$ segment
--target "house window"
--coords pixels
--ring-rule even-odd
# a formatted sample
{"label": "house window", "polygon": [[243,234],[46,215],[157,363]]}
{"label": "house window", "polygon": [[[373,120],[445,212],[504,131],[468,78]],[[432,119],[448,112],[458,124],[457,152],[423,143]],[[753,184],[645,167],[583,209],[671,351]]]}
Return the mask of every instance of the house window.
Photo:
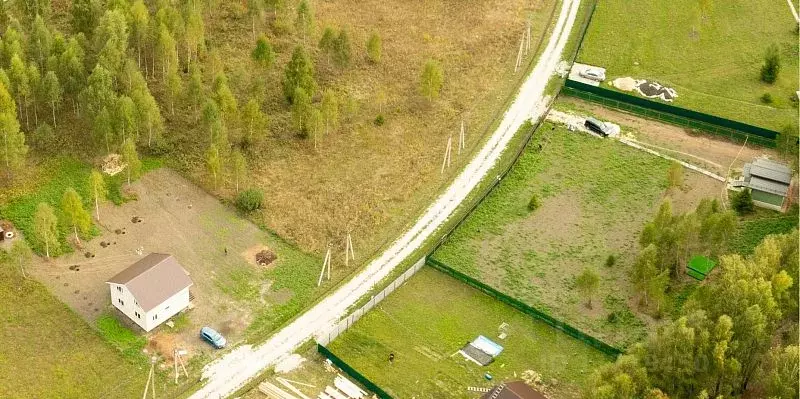
{"label": "house window", "polygon": [[122,293],[120,292],[122,292],[122,287],[120,286],[115,287],[117,288],[118,292]]}
{"label": "house window", "polygon": [[120,298],[118,298],[118,303],[122,306],[124,306],[124,303],[122,299]]}
{"label": "house window", "polygon": [[157,315],[156,313],[153,317],[153,320],[156,320],[157,319]]}
{"label": "house window", "polygon": [[135,312],[135,314],[137,318],[141,318],[141,315],[137,312]]}

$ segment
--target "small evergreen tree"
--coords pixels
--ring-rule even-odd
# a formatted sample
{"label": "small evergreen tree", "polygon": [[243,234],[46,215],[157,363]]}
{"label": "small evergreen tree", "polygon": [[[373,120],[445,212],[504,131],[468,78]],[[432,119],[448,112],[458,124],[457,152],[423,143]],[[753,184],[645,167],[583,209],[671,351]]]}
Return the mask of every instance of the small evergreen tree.
{"label": "small evergreen tree", "polygon": [[344,67],[349,65],[351,58],[351,48],[349,36],[348,31],[344,28],[340,30],[339,34],[336,39],[334,45],[334,60],[339,66]]}
{"label": "small evergreen tree", "polygon": [[256,42],[256,46],[251,53],[251,58],[259,65],[265,68],[269,68],[273,64],[275,60],[275,56],[274,51],[271,45],[268,40],[265,36],[261,36]]}
{"label": "small evergreen tree", "polygon": [[780,70],[780,59],[778,45],[774,45],[769,46],[766,52],[764,62],[761,71],[761,80],[771,84],[776,81]]}
{"label": "small evergreen tree", "polygon": [[751,213],[754,211],[754,205],[752,197],[751,190],[746,188],[740,192],[732,194],[731,201],[731,206],[738,214],[743,215]]}

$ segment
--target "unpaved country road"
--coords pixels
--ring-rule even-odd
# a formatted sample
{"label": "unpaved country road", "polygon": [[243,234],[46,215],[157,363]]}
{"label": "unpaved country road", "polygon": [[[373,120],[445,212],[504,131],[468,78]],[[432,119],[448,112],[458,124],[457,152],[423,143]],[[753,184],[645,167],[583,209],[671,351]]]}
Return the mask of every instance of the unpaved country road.
{"label": "unpaved country road", "polygon": [[526,120],[539,118],[546,108],[544,91],[548,80],[554,73],[577,16],[580,0],[564,0],[552,34],[533,71],[523,84],[516,98],[504,115],[500,125],[477,155],[470,162],[452,184],[425,212],[412,228],[395,241],[392,246],[349,281],[259,346],[243,345],[206,366],[203,371],[204,386],[192,395],[192,399],[217,399],[231,394],[316,334],[326,332],[345,314],[347,310],[391,272],[437,230],[492,168],[513,136]]}

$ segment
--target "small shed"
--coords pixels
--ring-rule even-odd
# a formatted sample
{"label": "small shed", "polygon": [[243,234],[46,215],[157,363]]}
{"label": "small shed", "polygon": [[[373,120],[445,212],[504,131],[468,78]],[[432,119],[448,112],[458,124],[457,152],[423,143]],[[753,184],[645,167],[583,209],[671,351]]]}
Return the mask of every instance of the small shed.
{"label": "small shed", "polygon": [[759,158],[750,163],[745,163],[743,170],[742,181],[734,182],[735,186],[745,187],[750,188],[754,204],[766,208],[782,211],[784,203],[787,199],[792,179],[792,171],[787,165],[764,158]]}
{"label": "small shed", "polygon": [[167,254],[151,253],[109,279],[106,284],[109,284],[112,304],[129,318],[146,331],[149,331],[179,312],[188,307],[190,300],[189,289],[193,284],[186,271],[173,256]]}
{"label": "small shed", "polygon": [[716,265],[714,261],[705,256],[698,255],[691,258],[687,266],[687,274],[692,277],[696,279],[701,281],[705,279],[707,275],[711,272]]}
{"label": "small shed", "polygon": [[484,394],[480,399],[547,399],[545,395],[531,387],[523,381],[515,381],[511,382],[505,382],[492,388],[492,389]]}

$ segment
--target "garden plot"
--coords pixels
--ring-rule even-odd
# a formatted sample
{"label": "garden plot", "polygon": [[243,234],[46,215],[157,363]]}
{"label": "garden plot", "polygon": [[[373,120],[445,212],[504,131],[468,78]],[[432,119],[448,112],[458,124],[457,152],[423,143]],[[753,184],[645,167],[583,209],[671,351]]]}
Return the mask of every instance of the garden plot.
{"label": "garden plot", "polygon": [[[578,57],[578,61],[607,68],[607,83],[619,78],[631,78],[620,81],[629,90],[637,89],[630,81],[658,82],[662,89],[649,86],[645,93],[657,95],[666,93],[662,88],[669,88],[678,94],[670,104],[779,131],[787,124],[796,123],[797,108],[790,99],[798,89],[798,54],[796,24],[788,5],[768,0],[730,0],[726,1],[666,0],[641,1],[609,0],[599,2]],[[781,71],[774,85],[761,82],[760,71],[767,48],[774,43],[778,45],[781,59]],[[770,95],[771,103],[759,100],[765,93]],[[613,88],[608,83],[602,87]]]}
{"label": "garden plot", "polygon": [[[476,398],[478,394],[467,387],[489,388],[503,381],[524,379],[528,376],[541,375],[540,380],[552,397],[565,398],[579,397],[580,390],[595,368],[613,360],[597,350],[446,275],[426,267],[331,343],[328,347],[339,357],[393,396],[400,398]],[[503,346],[503,350],[489,366],[482,367],[457,353],[462,346],[481,334]],[[387,360],[390,353],[395,355],[392,364]],[[500,339],[499,334],[505,331],[506,339]],[[491,382],[484,377],[488,373],[492,378]]]}
{"label": "garden plot", "polygon": [[[158,169],[145,175],[126,190],[137,198],[120,206],[105,204],[100,207],[101,222],[99,236],[83,244],[82,250],[34,265],[29,272],[46,284],[55,295],[91,322],[106,313],[111,313],[125,323],[127,319],[110,307],[107,279],[150,252],[171,253],[189,273],[194,284],[190,289],[193,307],[174,330],[162,324],[150,337],[158,340],[177,341],[180,346],[207,351],[211,349],[196,337],[200,326],[209,325],[221,332],[232,342],[264,335],[292,316],[314,298],[317,293],[314,274],[318,273],[318,260],[306,255],[240,217],[217,200],[169,169]],[[253,256],[265,248],[278,256],[269,265],[263,266],[245,256]],[[137,334],[142,331],[131,323],[127,323]],[[173,337],[162,337],[174,332],[180,333]]]}
{"label": "garden plot", "polygon": [[[667,189],[668,161],[608,139],[602,139],[579,132],[570,132],[563,127],[544,123],[537,132],[535,139],[506,178],[435,254],[434,258],[536,308],[544,311],[610,344],[625,347],[643,336],[652,320],[636,311],[634,292],[627,275],[638,251],[638,235],[646,221],[650,220],[663,199],[669,198],[679,212],[693,209],[702,198],[718,196],[722,193],[721,183],[696,173],[685,172],[682,187]],[[600,287],[594,297],[592,309],[585,306],[587,301],[573,288],[575,276],[587,268],[595,270],[601,277]],[[539,198],[539,208],[529,212],[528,207],[533,194]],[[606,266],[609,255],[614,255],[614,265]]]}

